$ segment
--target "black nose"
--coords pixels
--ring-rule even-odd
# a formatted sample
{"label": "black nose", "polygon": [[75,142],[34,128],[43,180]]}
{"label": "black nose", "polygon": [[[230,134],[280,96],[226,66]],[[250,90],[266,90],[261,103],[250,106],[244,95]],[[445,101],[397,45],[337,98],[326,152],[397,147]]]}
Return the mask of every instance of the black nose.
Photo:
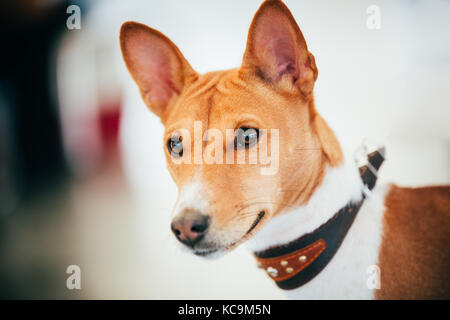
{"label": "black nose", "polygon": [[186,245],[193,247],[197,243],[203,238],[208,228],[209,224],[209,217],[195,212],[189,212],[189,213],[181,215],[177,217],[172,221],[171,228],[178,240]]}

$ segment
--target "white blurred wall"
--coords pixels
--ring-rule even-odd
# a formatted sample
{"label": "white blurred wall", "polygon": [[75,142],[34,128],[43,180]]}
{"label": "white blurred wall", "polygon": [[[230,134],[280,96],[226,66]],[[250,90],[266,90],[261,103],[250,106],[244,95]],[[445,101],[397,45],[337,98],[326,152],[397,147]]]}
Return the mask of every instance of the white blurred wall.
{"label": "white blurred wall", "polygon": [[[450,89],[450,39],[447,34],[450,26],[450,3],[446,1],[312,1],[286,0],[306,39],[310,50],[315,56],[319,71],[316,87],[316,106],[338,134],[345,149],[352,152],[364,138],[387,145],[388,158],[382,170],[380,179],[406,185],[417,185],[450,182]],[[220,260],[211,262],[175,251],[168,218],[176,197],[176,188],[166,169],[162,138],[163,128],[158,118],[148,111],[140,99],[136,85],[132,82],[121,59],[118,38],[120,26],[126,20],[139,21],[159,30],[176,43],[194,68],[200,72],[236,67],[240,65],[251,20],[261,1],[253,0],[212,1],[208,0],[184,1],[178,0],[142,1],[102,1],[91,11],[83,32],[97,34],[104,41],[114,44],[117,70],[124,87],[124,115],[122,124],[121,141],[126,174],[133,187],[138,206],[135,212],[129,213],[136,239],[127,259],[117,258],[117,263],[130,273],[120,275],[109,287],[99,282],[94,296],[149,298],[245,298],[259,299],[283,297],[264,273],[255,268],[253,258],[243,247]],[[366,28],[367,8],[371,3],[381,7],[381,30],[370,30]],[[99,269],[107,271],[111,266]]]}

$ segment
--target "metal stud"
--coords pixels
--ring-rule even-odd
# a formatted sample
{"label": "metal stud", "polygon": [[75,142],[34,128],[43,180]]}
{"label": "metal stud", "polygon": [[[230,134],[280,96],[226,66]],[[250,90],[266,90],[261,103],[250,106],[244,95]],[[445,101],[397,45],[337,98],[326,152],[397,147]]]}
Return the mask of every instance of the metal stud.
{"label": "metal stud", "polygon": [[278,270],[272,267],[268,267],[266,270],[269,275],[273,277],[274,277],[278,276]]}
{"label": "metal stud", "polygon": [[288,267],[287,269],[286,267],[286,272],[288,273],[292,273],[294,269],[292,267]]}
{"label": "metal stud", "polygon": [[288,261],[284,260],[283,260],[280,262],[281,266],[286,267],[288,265]]}
{"label": "metal stud", "polygon": [[305,255],[303,255],[299,257],[298,260],[302,263],[306,262],[307,258]]}

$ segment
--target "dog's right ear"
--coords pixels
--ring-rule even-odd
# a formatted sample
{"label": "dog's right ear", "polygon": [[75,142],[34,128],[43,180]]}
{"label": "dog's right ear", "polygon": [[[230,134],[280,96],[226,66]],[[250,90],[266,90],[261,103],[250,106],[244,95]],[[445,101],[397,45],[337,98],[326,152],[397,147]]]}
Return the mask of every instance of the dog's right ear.
{"label": "dog's right ear", "polygon": [[144,101],[150,110],[160,117],[163,122],[170,102],[178,96],[185,85],[193,81],[197,78],[197,74],[191,67],[179,50],[170,40],[158,31],[136,22],[127,22],[122,25],[120,32],[120,44],[124,60],[131,75],[138,85]]}
{"label": "dog's right ear", "polygon": [[266,0],[259,8],[251,24],[248,36],[246,51],[244,57],[241,68],[241,74],[246,75],[246,74],[255,75],[261,78],[266,82],[280,88],[289,90],[293,89],[299,90],[305,96],[309,96],[312,92],[318,73],[315,63],[314,56],[309,52],[304,38],[302,33],[290,11],[280,0]]}

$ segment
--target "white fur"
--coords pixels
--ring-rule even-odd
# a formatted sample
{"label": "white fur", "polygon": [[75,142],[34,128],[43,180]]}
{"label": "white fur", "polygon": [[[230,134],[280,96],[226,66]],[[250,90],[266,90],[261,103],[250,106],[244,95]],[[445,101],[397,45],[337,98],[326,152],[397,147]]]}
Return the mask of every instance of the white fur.
{"label": "white fur", "polygon": [[198,178],[194,178],[192,181],[184,185],[180,191],[176,203],[172,212],[172,217],[174,217],[184,210],[187,209],[191,209],[196,210],[201,213],[206,214],[209,212],[209,202],[205,195],[206,195],[207,190]]}
{"label": "white fur", "polygon": [[341,167],[328,169],[322,184],[315,192],[307,204],[287,213],[282,213],[274,218],[252,238],[246,243],[252,251],[257,251],[265,249],[268,247],[286,243],[295,239],[302,235],[313,231],[333,216],[334,213],[347,204],[350,200],[356,202],[361,199],[362,182],[355,164],[346,161]]}
{"label": "white fur", "polygon": [[[289,298],[296,299],[373,299],[373,290],[368,288],[366,283],[370,275],[366,273],[368,267],[377,263],[382,231],[382,218],[384,210],[384,197],[387,187],[375,187],[370,198],[366,199],[341,246],[329,264],[312,280],[299,288],[286,291]],[[314,194],[306,205],[276,217],[247,243],[252,251],[262,250],[269,247],[286,243],[314,230],[331,218],[334,214],[349,201],[358,201],[361,196],[361,181],[356,166],[352,163],[347,162],[338,168],[328,170],[323,183]]]}

